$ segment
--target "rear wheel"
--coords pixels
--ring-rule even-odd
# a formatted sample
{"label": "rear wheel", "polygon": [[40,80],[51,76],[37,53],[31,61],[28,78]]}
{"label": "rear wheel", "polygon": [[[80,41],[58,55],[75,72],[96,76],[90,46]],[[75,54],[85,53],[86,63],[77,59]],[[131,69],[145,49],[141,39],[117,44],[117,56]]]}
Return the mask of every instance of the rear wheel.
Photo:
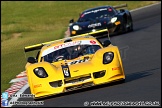
{"label": "rear wheel", "polygon": [[127,19],[123,18],[122,31],[120,32],[124,33],[128,32],[127,25],[128,25],[126,20]]}
{"label": "rear wheel", "polygon": [[126,14],[123,18],[122,31],[122,33],[124,33],[128,32],[133,31],[133,21],[131,15],[131,13],[128,20],[126,16]]}
{"label": "rear wheel", "polygon": [[130,23],[131,25],[129,31],[133,31],[133,22],[131,14],[130,15]]}

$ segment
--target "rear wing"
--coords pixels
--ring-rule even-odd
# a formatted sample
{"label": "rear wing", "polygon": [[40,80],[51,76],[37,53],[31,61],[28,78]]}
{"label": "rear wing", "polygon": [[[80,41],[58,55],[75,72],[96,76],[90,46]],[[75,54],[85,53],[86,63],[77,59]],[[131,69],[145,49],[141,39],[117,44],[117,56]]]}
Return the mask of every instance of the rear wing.
{"label": "rear wing", "polygon": [[26,52],[32,51],[40,49],[45,45],[49,44],[55,41],[57,40],[55,40],[53,41],[51,41],[43,43],[32,45],[30,46],[26,46],[24,49],[25,53]]}
{"label": "rear wing", "polygon": [[102,34],[103,33],[107,34],[106,33],[108,34],[108,29],[103,29],[101,30],[96,31],[83,34],[79,35],[75,35],[78,36],[83,36],[90,35],[96,37],[94,36],[98,36]]}
{"label": "rear wing", "polygon": [[115,9],[125,7],[127,7],[127,4],[120,4],[122,5],[113,6]]}
{"label": "rear wing", "polygon": [[[59,39],[57,40],[51,41],[42,43],[29,46],[26,46],[24,49],[25,52],[27,52],[41,49],[43,46],[57,41],[61,40],[63,39]],[[101,30],[100,30],[92,32],[79,35],[74,36],[72,37],[82,36],[93,35],[91,36],[98,35],[96,36],[101,35],[102,35],[103,32],[104,34],[108,35],[109,38],[109,36],[108,29],[103,29]],[[106,32],[106,33],[105,34],[105,32]]]}

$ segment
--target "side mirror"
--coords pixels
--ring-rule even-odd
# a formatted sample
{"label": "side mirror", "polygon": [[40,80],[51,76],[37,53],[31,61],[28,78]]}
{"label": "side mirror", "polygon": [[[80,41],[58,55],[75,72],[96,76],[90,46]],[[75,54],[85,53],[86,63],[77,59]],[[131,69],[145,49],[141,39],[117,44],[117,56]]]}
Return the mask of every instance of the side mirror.
{"label": "side mirror", "polygon": [[74,23],[74,19],[72,19],[68,22],[70,23]]}
{"label": "side mirror", "polygon": [[36,63],[37,62],[35,58],[33,57],[28,57],[27,62],[32,63]]}
{"label": "side mirror", "polygon": [[69,26],[70,26],[74,23],[74,19],[71,19],[69,22]]}
{"label": "side mirror", "polygon": [[124,9],[120,9],[120,12],[125,12],[125,10]]}
{"label": "side mirror", "polygon": [[111,44],[110,40],[106,40],[101,44],[105,47],[106,47]]}

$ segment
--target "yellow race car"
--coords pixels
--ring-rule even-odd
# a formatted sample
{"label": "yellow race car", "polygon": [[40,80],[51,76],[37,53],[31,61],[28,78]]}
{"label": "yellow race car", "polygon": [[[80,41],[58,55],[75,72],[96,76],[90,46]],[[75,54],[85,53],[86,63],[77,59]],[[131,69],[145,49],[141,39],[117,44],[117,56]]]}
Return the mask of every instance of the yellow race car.
{"label": "yellow race car", "polygon": [[109,40],[104,41],[103,43],[99,41],[94,37],[87,34],[86,35],[76,36],[52,41],[34,45],[25,47],[24,49],[26,53],[27,52],[37,50],[39,50],[36,57],[28,57],[26,66],[25,66],[27,74],[29,84],[31,92],[35,97],[35,99],[43,98],[44,97],[61,93],[92,86],[117,81],[121,81],[125,80],[125,76],[119,50],[117,46],[113,46]]}

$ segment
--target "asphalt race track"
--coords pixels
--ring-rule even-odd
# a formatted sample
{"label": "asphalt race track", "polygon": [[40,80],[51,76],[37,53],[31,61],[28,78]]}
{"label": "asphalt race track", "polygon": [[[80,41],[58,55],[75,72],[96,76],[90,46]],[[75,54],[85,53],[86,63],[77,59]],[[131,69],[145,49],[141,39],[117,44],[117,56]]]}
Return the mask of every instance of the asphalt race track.
{"label": "asphalt race track", "polygon": [[[144,102],[148,104],[153,102],[161,104],[161,3],[151,7],[145,8],[131,12],[134,23],[134,31],[124,34],[111,37],[112,44],[116,45],[119,47],[123,61],[123,64],[126,76],[126,80],[125,83],[119,84],[107,84],[99,86],[84,89],[58,95],[47,98],[43,100],[38,100],[44,102],[44,105],[39,105],[36,107],[44,107],[42,106],[49,107],[79,107],[90,106],[90,102],[103,102],[101,103],[108,102]],[[19,98],[18,101],[35,101],[31,98]],[[30,94],[29,88],[23,94]],[[25,106],[25,105],[14,105],[11,107],[16,107]],[[27,107],[35,107],[37,106],[32,106],[28,105]],[[116,103],[117,106],[121,103]],[[105,37],[102,41],[106,39]]]}

